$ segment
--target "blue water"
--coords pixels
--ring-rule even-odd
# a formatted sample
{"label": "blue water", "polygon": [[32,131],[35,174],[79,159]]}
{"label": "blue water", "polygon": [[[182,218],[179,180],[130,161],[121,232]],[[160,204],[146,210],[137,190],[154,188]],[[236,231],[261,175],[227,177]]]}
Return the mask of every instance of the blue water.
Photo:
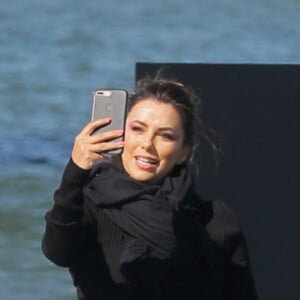
{"label": "blue water", "polygon": [[136,62],[194,62],[267,63],[300,63],[300,0],[256,0],[250,1],[236,0],[187,0],[183,1],[175,0],[128,1],[114,0],[107,1],[51,0],[16,0],[0,1],[0,153],[1,166],[0,171],[0,299],[76,299],[67,271],[53,265],[44,258],[40,250],[40,242],[44,226],[43,214],[51,207],[52,194],[59,182],[61,173],[70,153],[74,136],[90,118],[91,102],[91,92],[97,87],[119,87],[131,90],[134,82],[134,68]]}

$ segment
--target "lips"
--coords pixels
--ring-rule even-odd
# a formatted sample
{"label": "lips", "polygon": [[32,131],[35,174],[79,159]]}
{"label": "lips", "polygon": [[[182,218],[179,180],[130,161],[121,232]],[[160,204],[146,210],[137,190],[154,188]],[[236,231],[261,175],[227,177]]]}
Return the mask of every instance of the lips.
{"label": "lips", "polygon": [[159,162],[155,159],[141,156],[137,156],[136,159],[137,164],[140,168],[150,170],[148,169],[152,169],[156,167],[158,163]]}

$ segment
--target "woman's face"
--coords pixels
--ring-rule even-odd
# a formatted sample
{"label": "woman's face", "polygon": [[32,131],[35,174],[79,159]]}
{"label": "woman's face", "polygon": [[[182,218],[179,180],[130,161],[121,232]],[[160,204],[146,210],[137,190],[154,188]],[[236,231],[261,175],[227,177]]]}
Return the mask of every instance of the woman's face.
{"label": "woman's face", "polygon": [[122,156],[122,162],[125,169],[129,176],[136,180],[151,184],[158,184],[172,169],[177,164],[183,162],[187,154],[187,146],[183,145],[184,135],[182,120],[180,114],[172,104],[160,102],[154,99],[146,99],[140,101],[132,107],[127,117],[123,151]]}

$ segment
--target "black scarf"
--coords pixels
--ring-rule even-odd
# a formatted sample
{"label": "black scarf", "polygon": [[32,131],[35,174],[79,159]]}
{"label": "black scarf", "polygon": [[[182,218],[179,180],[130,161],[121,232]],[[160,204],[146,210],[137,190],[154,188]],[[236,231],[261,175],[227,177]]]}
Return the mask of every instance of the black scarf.
{"label": "black scarf", "polygon": [[124,170],[119,155],[110,163],[100,163],[93,172],[93,178],[84,190],[84,196],[92,201],[98,206],[123,230],[128,234],[128,240],[120,259],[120,271],[128,277],[139,276],[137,269],[142,270],[143,275],[147,275],[148,279],[157,280],[167,272],[170,266],[178,264],[185,264],[190,257],[191,244],[188,240],[188,231],[193,227],[188,225],[185,211],[192,187],[192,177],[184,164],[176,166],[173,170],[164,180],[161,185],[148,185],[130,178]]}

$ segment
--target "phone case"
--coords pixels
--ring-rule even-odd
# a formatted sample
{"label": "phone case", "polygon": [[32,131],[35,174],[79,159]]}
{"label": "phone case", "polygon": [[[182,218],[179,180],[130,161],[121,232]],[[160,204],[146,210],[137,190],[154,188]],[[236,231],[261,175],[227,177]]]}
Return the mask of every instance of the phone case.
{"label": "phone case", "polygon": [[[126,115],[128,94],[126,90],[106,89],[101,89],[93,92],[92,118],[94,120],[101,118],[110,117],[112,122],[108,125],[94,132],[116,130],[124,129]],[[122,152],[122,149],[118,149],[108,152],[110,154],[118,154]],[[123,137],[121,137],[115,140],[118,141],[122,141]]]}

